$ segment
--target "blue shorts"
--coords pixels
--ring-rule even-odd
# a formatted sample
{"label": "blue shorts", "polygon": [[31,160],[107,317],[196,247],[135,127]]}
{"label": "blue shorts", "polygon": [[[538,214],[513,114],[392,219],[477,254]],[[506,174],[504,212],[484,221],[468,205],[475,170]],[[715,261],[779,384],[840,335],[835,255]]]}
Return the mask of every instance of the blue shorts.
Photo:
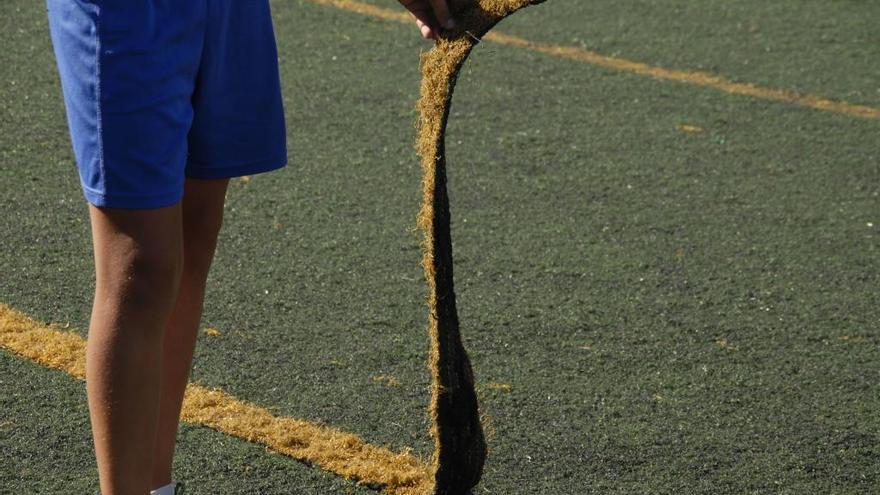
{"label": "blue shorts", "polygon": [[185,178],[214,179],[254,174],[284,167],[287,161],[285,123],[281,95],[276,47],[268,0],[46,0],[51,34],[58,65],[73,148],[85,197],[95,206],[123,208],[158,208],[180,202]]}

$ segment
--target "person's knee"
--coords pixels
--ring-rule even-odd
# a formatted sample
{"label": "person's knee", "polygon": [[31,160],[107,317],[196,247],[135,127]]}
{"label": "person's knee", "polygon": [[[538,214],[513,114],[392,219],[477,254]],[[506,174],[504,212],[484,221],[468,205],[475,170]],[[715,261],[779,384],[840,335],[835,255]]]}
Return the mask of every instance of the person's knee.
{"label": "person's knee", "polygon": [[108,296],[115,299],[121,304],[138,308],[149,309],[159,312],[170,311],[176,298],[183,264],[180,246],[176,246],[172,243],[160,241],[153,243],[132,244],[117,254],[117,259],[112,263],[116,268],[108,272],[104,286],[114,294]]}

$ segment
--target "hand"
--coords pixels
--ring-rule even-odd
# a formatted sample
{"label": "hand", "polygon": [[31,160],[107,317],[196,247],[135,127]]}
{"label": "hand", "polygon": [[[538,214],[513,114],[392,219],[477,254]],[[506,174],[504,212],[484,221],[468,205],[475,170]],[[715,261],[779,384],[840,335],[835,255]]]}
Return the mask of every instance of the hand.
{"label": "hand", "polygon": [[441,27],[447,29],[454,29],[455,23],[451,16],[447,2],[447,0],[398,0],[411,14],[415,20],[423,38],[436,40]]}

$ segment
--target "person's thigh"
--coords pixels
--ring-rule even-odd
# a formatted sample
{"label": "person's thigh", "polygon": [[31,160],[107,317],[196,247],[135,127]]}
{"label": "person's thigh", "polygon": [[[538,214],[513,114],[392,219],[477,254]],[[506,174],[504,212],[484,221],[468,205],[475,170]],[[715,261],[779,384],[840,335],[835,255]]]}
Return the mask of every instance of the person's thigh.
{"label": "person's thigh", "polygon": [[224,178],[255,174],[283,167],[287,162],[285,122],[278,67],[278,58],[268,0],[208,0],[207,28],[198,77],[192,100],[194,111],[193,125],[189,135],[190,154],[186,172],[187,177],[206,179]]}
{"label": "person's thigh", "polygon": [[122,208],[159,208],[179,202],[183,193],[184,172],[188,154],[187,134],[192,123],[191,99],[203,47],[208,0],[47,0],[50,29],[59,69],[73,145],[85,197],[94,206]]}

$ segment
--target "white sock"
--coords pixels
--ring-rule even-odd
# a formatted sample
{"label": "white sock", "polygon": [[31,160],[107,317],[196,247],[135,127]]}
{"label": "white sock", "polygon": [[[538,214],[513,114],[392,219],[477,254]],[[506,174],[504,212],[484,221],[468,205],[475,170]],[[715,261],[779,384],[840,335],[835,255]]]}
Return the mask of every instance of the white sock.
{"label": "white sock", "polygon": [[175,481],[173,481],[167,485],[161,487],[153,490],[150,493],[150,495],[174,495]]}

